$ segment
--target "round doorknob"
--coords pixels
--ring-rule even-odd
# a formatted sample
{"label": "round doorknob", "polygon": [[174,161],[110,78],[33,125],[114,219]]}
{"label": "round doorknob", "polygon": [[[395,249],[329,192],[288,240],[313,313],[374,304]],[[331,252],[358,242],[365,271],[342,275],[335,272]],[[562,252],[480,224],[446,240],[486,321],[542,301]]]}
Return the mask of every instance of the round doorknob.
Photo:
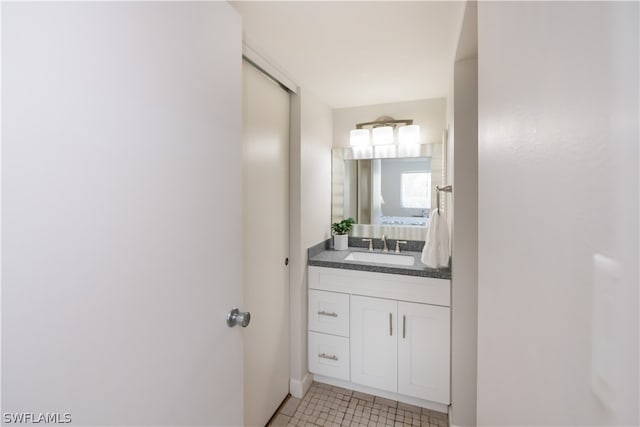
{"label": "round doorknob", "polygon": [[244,327],[248,326],[250,322],[251,316],[250,312],[240,312],[238,308],[234,308],[228,313],[227,320],[227,324],[229,327],[233,327],[238,324]]}

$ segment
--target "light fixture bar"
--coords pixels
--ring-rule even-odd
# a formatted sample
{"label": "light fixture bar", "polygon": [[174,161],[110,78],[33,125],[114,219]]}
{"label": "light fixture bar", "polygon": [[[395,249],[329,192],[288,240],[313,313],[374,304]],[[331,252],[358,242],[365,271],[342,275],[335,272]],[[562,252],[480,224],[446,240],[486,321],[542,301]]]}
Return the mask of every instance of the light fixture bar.
{"label": "light fixture bar", "polygon": [[375,127],[384,126],[395,125],[399,124],[412,125],[414,120],[410,119],[404,119],[398,120],[389,118],[389,119],[385,118],[381,118],[374,121],[359,123],[356,124],[356,129],[361,129],[365,126],[371,126]]}

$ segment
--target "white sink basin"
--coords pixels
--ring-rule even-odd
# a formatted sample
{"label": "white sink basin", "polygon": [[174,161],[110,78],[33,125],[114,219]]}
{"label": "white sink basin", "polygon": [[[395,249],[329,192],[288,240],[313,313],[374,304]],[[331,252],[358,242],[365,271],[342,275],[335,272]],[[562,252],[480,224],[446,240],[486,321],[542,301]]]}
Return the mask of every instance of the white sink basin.
{"label": "white sink basin", "polygon": [[351,252],[343,259],[346,261],[356,261],[373,263],[406,266],[414,266],[414,256],[399,255],[384,253],[362,252]]}

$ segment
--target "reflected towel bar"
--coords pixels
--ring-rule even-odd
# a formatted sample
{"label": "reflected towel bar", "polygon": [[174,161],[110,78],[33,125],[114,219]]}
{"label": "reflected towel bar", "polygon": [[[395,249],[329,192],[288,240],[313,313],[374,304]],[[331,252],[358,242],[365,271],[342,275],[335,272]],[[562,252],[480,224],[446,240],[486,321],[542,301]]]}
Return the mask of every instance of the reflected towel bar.
{"label": "reflected towel bar", "polygon": [[452,185],[448,185],[443,187],[436,186],[437,198],[437,213],[440,214],[440,203],[441,205],[440,198],[440,192],[447,192],[451,193],[452,191]]}

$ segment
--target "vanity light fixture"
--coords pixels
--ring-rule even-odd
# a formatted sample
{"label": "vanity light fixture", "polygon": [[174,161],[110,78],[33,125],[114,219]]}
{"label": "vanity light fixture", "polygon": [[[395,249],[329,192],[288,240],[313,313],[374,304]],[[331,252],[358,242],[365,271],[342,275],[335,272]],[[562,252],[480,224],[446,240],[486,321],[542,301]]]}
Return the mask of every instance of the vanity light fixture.
{"label": "vanity light fixture", "polygon": [[370,133],[369,129],[361,129],[357,128],[350,131],[350,146],[368,146],[371,144],[370,137]]}
{"label": "vanity light fixture", "polygon": [[[373,121],[369,122],[357,123],[355,129],[351,130],[350,135],[350,145],[355,147],[359,146],[374,145],[389,145],[395,143],[394,129],[398,126],[398,143],[405,144],[419,143],[420,139],[420,131],[418,125],[413,125],[413,119],[407,119],[397,120],[387,116],[383,116]],[[371,127],[371,132],[366,128]]]}
{"label": "vanity light fixture", "polygon": [[384,126],[374,127],[372,130],[372,137],[373,145],[386,145],[394,143],[394,137],[393,126]]}
{"label": "vanity light fixture", "polygon": [[403,126],[398,129],[398,138],[399,144],[416,144],[420,142],[420,130],[418,125],[406,125],[408,126]]}

